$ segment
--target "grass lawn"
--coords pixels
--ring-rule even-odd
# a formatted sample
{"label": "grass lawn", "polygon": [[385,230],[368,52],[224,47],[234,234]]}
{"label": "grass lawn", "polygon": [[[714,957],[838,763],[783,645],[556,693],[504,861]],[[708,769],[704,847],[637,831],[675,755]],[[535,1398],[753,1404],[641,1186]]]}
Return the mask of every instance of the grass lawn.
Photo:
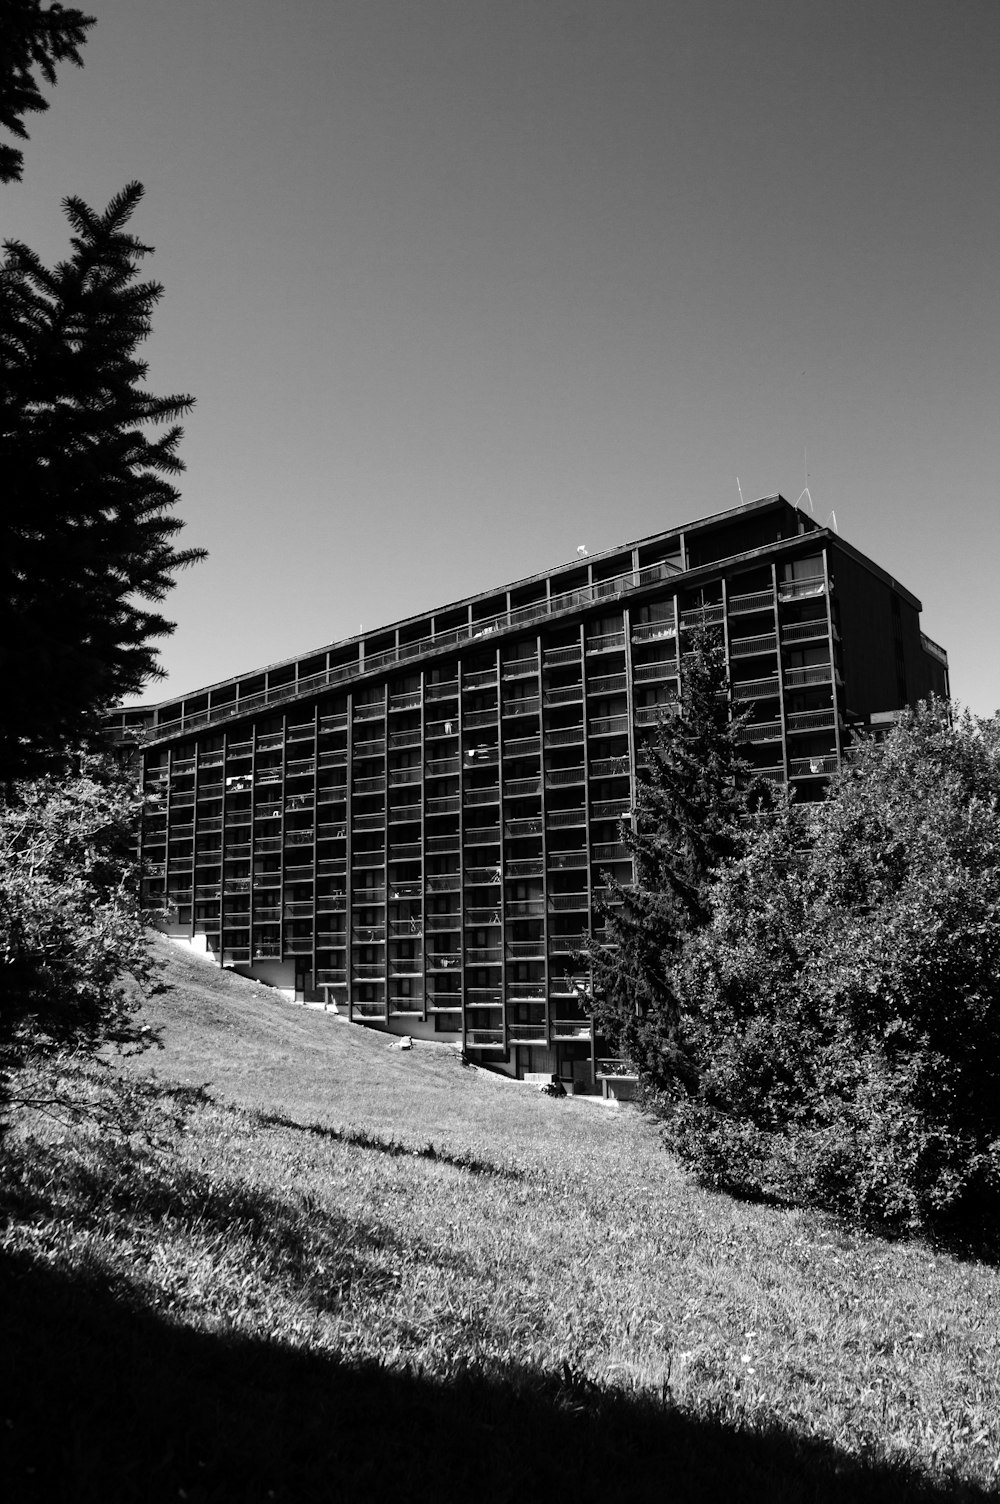
{"label": "grass lawn", "polygon": [[143,1108],[148,1132],[123,1137],[26,1113],[2,1146],[0,1472],[10,1500],[530,1500],[548,1493],[606,1500],[968,1500],[1000,1497],[1000,1273],[993,1265],[846,1231],[824,1217],[738,1203],[693,1187],[659,1146],[654,1128],[635,1111],[580,1098],[552,1099],[463,1065],[451,1047],[418,1043],[411,1052],[170,950],[171,992],[146,1006],[164,1044],[126,1069],[188,1088]]}

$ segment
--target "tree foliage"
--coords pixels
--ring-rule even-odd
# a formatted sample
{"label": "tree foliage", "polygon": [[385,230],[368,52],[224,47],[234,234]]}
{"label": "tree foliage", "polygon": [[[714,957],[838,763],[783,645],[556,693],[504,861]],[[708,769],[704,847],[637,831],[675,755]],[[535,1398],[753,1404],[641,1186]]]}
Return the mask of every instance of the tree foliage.
{"label": "tree foliage", "polygon": [[708,920],[710,883],[719,865],[739,851],[751,780],[738,743],[741,722],[730,720],[724,648],[703,630],[698,633],[684,667],[681,702],[675,713],[665,714],[638,759],[633,817],[622,821],[622,836],[633,862],[633,880],[626,885],[607,877],[609,897],[597,906],[606,927],[602,944],[591,940],[587,953],[593,968],[595,1025],[635,1068],[647,1090],[672,1095],[691,1072],[681,1028],[677,968],[690,937]]}
{"label": "tree foliage", "polygon": [[797,810],[789,804],[764,824],[746,852],[719,872],[712,897],[713,918],[685,955],[681,1017],[694,1068],[694,1084],[667,1124],[668,1138],[705,1181],[732,1190],[821,1205],[860,1219],[918,1229],[996,1201],[1000,1191],[1000,721],[951,715],[945,703],[931,702],[906,715],[885,741],[864,743],[832,786],[826,804]]}
{"label": "tree foliage", "polygon": [[109,759],[86,756],[73,777],[36,779],[15,789],[16,798],[0,808],[0,1099],[13,1074],[28,1062],[61,1054],[92,1055],[104,1042],[137,1043],[141,1038],[132,1014],[154,975],[132,853],[141,797],[133,781]]}
{"label": "tree foliage", "polygon": [[[10,242],[0,270],[0,465],[5,485],[0,572],[0,651],[6,712],[0,734],[0,777],[6,781],[52,765],[95,729],[99,713],[158,673],[154,642],[173,628],[156,610],[178,568],[203,556],[200,549],[176,550],[173,541],[183,522],[169,513],[179,496],[171,479],[184,468],[176,450],[182,433],[175,420],[192,404],[189,396],[152,397],[141,387],[148,368],[135,352],[150,330],[151,313],[163,291],[158,283],[137,281],[138,265],[148,249],[126,228],[143,192],[134,182],[114,198],[105,213],[96,213],[75,197],[64,204],[73,231],[71,258],[50,269],[25,245]],[[171,425],[156,435],[145,431],[158,423]]]}
{"label": "tree foliage", "polygon": [[[40,0],[0,0],[0,126],[22,141],[29,137],[23,121],[24,115],[45,111],[49,104],[40,90],[39,79],[53,86],[56,81],[56,65],[66,61],[82,67],[80,50],[87,40],[86,33],[95,21],[77,9],[67,9],[58,4],[43,6]],[[19,181],[22,175],[24,153],[6,143],[0,143],[0,182]]]}

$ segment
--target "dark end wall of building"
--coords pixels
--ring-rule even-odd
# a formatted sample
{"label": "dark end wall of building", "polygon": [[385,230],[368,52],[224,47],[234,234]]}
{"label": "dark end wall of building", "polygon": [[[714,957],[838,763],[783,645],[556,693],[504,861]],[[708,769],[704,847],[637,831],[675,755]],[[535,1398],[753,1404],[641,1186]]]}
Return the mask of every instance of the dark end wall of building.
{"label": "dark end wall of building", "polygon": [[900,709],[934,693],[947,694],[946,676],[943,668],[922,647],[919,613],[904,594],[834,545],[829,550],[831,576],[834,582],[837,607],[836,627],[840,631],[844,680],[849,689],[848,718]]}

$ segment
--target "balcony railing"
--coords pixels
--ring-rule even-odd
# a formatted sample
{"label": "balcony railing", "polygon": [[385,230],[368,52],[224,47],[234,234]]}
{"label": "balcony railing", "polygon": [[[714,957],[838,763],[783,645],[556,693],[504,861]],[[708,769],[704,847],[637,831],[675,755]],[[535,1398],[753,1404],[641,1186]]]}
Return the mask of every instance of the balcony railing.
{"label": "balcony railing", "polygon": [[806,686],[830,684],[832,680],[832,666],[828,663],[819,665],[791,668],[786,670],[784,676],[786,688],[794,688]]}
{"label": "balcony railing", "polygon": [[823,595],[826,589],[826,583],[822,574],[806,578],[779,582],[779,601],[784,602]]}
{"label": "balcony railing", "polygon": [[586,651],[588,655],[613,651],[625,646],[625,634],[623,629],[621,630],[586,638]]}
{"label": "balcony railing", "polygon": [[[485,630],[504,632],[518,628],[525,622],[570,611],[651,585],[681,572],[677,566],[664,562],[567,592],[555,594],[548,599],[498,615],[487,623],[476,622],[372,653],[359,653],[357,660],[329,667],[326,671],[245,695],[164,723],[129,728],[129,734],[143,741],[155,741],[174,734],[257,712],[264,707],[285,703],[434,652],[443,652],[483,635]],[[384,715],[384,703],[355,706],[354,720]],[[454,685],[427,685],[427,698],[440,698],[454,691]],[[569,648],[570,657],[559,660],[553,656],[565,649],[551,650],[545,654],[546,663],[578,660],[579,649]],[[588,651],[600,651],[595,638],[588,646]],[[497,681],[492,670],[481,683]],[[624,633],[605,635],[624,639]],[[509,674],[512,665],[506,665],[504,674]],[[468,679],[462,687],[474,687]]]}
{"label": "balcony railing", "polygon": [[[772,697],[776,697],[779,693],[779,678],[775,675],[764,678],[731,683],[731,692],[734,700],[742,700]],[[788,682],[788,674],[785,681]]]}
{"label": "balcony railing", "polygon": [[925,634],[921,632],[920,637],[921,645],[924,651],[946,668],[948,667],[948,656],[946,650]]}
{"label": "balcony railing", "polygon": [[574,684],[549,688],[545,689],[542,697],[545,707],[553,707],[565,704],[580,703],[583,697],[583,686],[582,681]]}
{"label": "balcony railing", "polygon": [[827,620],[825,616],[792,623],[782,623],[781,628],[781,638],[783,643],[787,643],[813,639],[818,637],[827,638],[829,629]]}
{"label": "balcony railing", "polygon": [[753,743],[781,741],[782,729],[780,720],[768,723],[758,723],[745,726],[738,732],[738,740]]}
{"label": "balcony railing", "polygon": [[675,637],[677,630],[675,619],[633,623],[631,627],[631,638],[633,643],[638,644],[655,640],[663,640]]}
{"label": "balcony railing", "polygon": [[728,602],[728,610],[730,615],[743,614],[773,609],[775,600],[774,593],[772,589],[754,592],[731,596]]}
{"label": "balcony railing", "polygon": [[578,826],[584,826],[586,822],[586,810],[582,807],[564,810],[549,810],[546,819],[547,828],[551,829]]}
{"label": "balcony railing", "polygon": [[775,634],[764,634],[757,636],[731,640],[730,653],[731,658],[757,655],[777,651],[777,639]]}
{"label": "balcony railing", "polygon": [[502,706],[501,713],[503,717],[507,718],[532,714],[537,714],[541,702],[538,694],[504,701]]}
{"label": "balcony railing", "polygon": [[789,765],[790,776],[794,778],[834,774],[838,768],[838,757],[834,754],[828,754],[801,759],[791,759]]}

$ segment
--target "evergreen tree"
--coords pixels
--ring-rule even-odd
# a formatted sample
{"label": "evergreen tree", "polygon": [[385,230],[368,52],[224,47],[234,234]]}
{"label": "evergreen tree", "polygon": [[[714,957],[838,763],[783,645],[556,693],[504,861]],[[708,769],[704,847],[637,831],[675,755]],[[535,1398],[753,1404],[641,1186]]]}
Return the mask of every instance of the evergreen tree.
{"label": "evergreen tree", "polygon": [[[86,32],[95,22],[77,9],[66,9],[57,3],[43,8],[39,0],[0,0],[0,126],[22,140],[29,138],[22,116],[43,111],[49,107],[38,85],[37,73],[49,84],[56,83],[56,64],[66,61],[82,67],[80,49],[86,41]],[[23,152],[9,145],[0,143],[0,182],[19,181],[22,175]]]}
{"label": "evergreen tree", "polygon": [[[71,258],[50,269],[25,245],[9,242],[0,269],[0,472],[4,476],[5,502],[0,530],[0,655],[5,715],[0,731],[0,780],[7,781],[58,765],[68,749],[95,734],[100,713],[158,673],[153,640],[173,630],[170,623],[143,604],[161,602],[178,568],[203,556],[203,550],[177,551],[172,543],[183,522],[168,513],[179,497],[171,478],[184,468],[176,450],[182,433],[175,420],[192,404],[189,396],[154,397],[141,388],[148,368],[135,352],[150,330],[151,313],[163,290],[157,283],[137,281],[138,263],[148,250],[126,228],[144,190],[133,182],[99,215],[75,197],[64,202],[73,233]],[[167,430],[150,436],[147,426],[165,423]]]}
{"label": "evergreen tree", "polygon": [[633,818],[622,821],[622,838],[633,860],[633,880],[626,885],[607,877],[609,897],[596,905],[605,925],[603,944],[591,938],[586,953],[593,967],[594,1023],[635,1069],[646,1088],[671,1094],[690,1077],[690,1064],[681,1034],[677,968],[686,940],[708,920],[710,879],[723,861],[738,851],[752,781],[739,749],[740,720],[730,720],[725,654],[722,645],[701,628],[683,665],[681,702],[675,714],[665,714],[638,758]]}

